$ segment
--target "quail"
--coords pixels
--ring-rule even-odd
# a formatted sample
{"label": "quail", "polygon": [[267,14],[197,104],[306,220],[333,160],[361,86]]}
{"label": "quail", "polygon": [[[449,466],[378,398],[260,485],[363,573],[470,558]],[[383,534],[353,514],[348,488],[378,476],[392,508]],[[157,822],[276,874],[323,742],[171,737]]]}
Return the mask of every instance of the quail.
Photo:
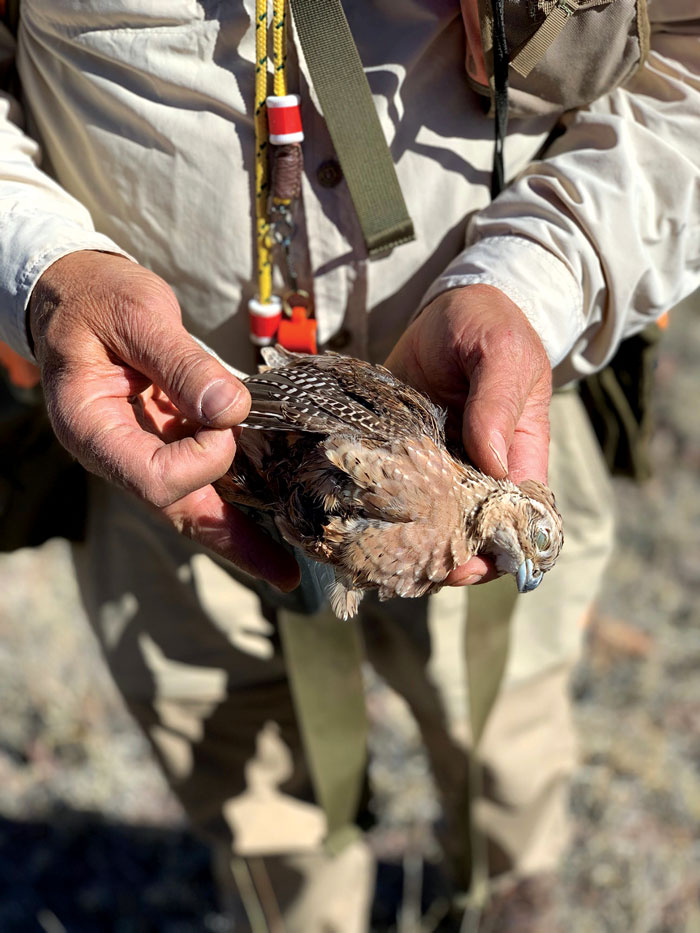
{"label": "quail", "polygon": [[486,475],[450,452],[445,437],[445,415],[426,396],[393,376],[386,368],[329,352],[318,356],[289,352],[278,346],[263,349],[266,366],[244,381],[253,399],[230,471],[215,485],[224,500],[270,511],[283,538],[313,559],[332,565],[336,578],[328,595],[333,610],[340,618],[354,617],[365,589],[377,589],[379,598],[416,597],[439,590],[452,569],[478,554],[491,556],[499,573],[513,573],[520,593],[535,589],[557,560],[563,541],[561,518],[550,489],[532,479],[519,484]]}

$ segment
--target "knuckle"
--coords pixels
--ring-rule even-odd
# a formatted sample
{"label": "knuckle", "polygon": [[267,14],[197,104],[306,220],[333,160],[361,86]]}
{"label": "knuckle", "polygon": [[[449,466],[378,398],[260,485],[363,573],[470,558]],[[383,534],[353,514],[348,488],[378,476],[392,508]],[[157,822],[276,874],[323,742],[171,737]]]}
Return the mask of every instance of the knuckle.
{"label": "knuckle", "polygon": [[[231,457],[222,451],[207,452],[206,465],[206,471],[205,482],[213,482],[218,479],[226,473],[231,464]],[[205,464],[201,464],[202,469]]]}
{"label": "knuckle", "polygon": [[208,379],[208,373],[209,367],[206,359],[202,358],[202,352],[195,346],[180,353],[171,374],[170,381],[171,389],[180,396],[188,393],[190,387]]}
{"label": "knuckle", "polygon": [[176,501],[178,497],[173,495],[171,491],[166,489],[162,485],[155,488],[149,485],[147,489],[143,494],[143,498],[158,509],[162,510],[170,506]]}
{"label": "knuckle", "polygon": [[168,473],[158,457],[157,452],[150,459],[140,479],[138,493],[142,498],[157,509],[162,510],[173,504],[181,495],[168,480]]}
{"label": "knuckle", "polygon": [[85,417],[86,402],[81,394],[75,392],[70,378],[57,377],[44,382],[44,397],[48,416],[53,430],[60,443],[74,455],[80,457],[84,437],[90,433],[90,419]]}
{"label": "knuckle", "polygon": [[113,306],[110,319],[105,322],[105,328],[113,328],[115,333],[122,342],[133,350],[137,358],[148,356],[152,352],[157,340],[159,319],[156,311],[148,308],[148,302],[144,301],[143,296],[135,294],[119,295]]}
{"label": "knuckle", "polygon": [[163,280],[153,276],[145,281],[138,290],[132,292],[127,290],[123,291],[120,296],[120,304],[133,314],[137,320],[147,327],[162,322],[164,315],[174,316],[179,323],[180,315],[178,303],[173,291]]}
{"label": "knuckle", "polygon": [[172,505],[178,497],[154,468],[150,467],[140,476],[123,477],[123,484],[144,501],[160,510]]}
{"label": "knuckle", "polygon": [[153,273],[140,267],[135,267],[122,276],[114,285],[104,318],[104,326],[114,331],[122,341],[135,348],[136,352],[146,354],[155,347],[162,338],[165,323],[171,322],[180,325],[180,309],[174,292],[165,281]]}

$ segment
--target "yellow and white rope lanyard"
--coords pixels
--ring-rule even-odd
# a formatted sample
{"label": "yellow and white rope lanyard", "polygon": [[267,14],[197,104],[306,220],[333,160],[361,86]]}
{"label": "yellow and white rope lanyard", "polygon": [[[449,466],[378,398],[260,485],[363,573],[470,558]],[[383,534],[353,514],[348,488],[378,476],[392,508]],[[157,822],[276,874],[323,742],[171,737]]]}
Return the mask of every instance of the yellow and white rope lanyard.
{"label": "yellow and white rope lanyard", "polygon": [[[273,69],[273,94],[268,96],[268,0],[256,0],[255,127],[255,191],[258,294],[249,303],[251,341],[259,347],[278,342],[292,351],[316,353],[316,326],[308,293],[298,288],[292,246],[295,230],[294,205],[301,192],[302,158],[300,145],[303,138],[299,95],[287,93],[287,0],[273,0],[272,41]],[[273,293],[273,259],[280,261],[286,289],[283,297]]]}
{"label": "yellow and white rope lanyard", "polygon": [[[271,226],[268,211],[270,188],[268,153],[269,141],[266,100],[268,93],[268,0],[256,0],[256,69],[255,92],[255,145],[256,151],[255,168],[256,202],[257,254],[258,300],[263,304],[269,304],[272,293]],[[273,94],[280,97],[287,95],[286,63],[287,59],[286,38],[286,0],[273,0]]]}

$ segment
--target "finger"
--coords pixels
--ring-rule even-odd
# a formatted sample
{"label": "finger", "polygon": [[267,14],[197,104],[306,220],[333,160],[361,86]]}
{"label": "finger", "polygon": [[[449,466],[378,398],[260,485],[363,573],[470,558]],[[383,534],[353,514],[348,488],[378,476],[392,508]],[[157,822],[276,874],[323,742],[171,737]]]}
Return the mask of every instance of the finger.
{"label": "finger", "polygon": [[266,580],[287,593],[300,583],[299,567],[291,553],[266,535],[254,521],[232,506],[224,502],[210,485],[183,498],[163,509],[163,513],[175,526],[178,530],[228,560],[253,577]]}
{"label": "finger", "polygon": [[[148,390],[142,393],[138,397],[129,399],[139,423],[144,429],[154,433],[167,443],[192,435],[201,427],[196,423],[184,417],[161,390],[152,385]],[[230,429],[236,440],[241,430],[238,426]]]}
{"label": "finger", "polygon": [[445,581],[446,585],[458,587],[488,582],[498,577],[498,573],[492,560],[477,556],[471,558],[464,564],[460,565],[452,570]]}
{"label": "finger", "polygon": [[157,308],[151,317],[139,315],[135,312],[130,315],[131,320],[121,328],[121,333],[117,335],[115,350],[126,363],[146,375],[162,389],[182,414],[198,423],[220,428],[238,425],[247,415],[250,405],[250,396],[243,383],[226,370],[216,359],[200,347],[172,314],[159,313]]}
{"label": "finger", "polygon": [[153,490],[155,482],[162,491],[154,504],[168,504],[220,478],[229,468],[235,456],[236,446],[234,437],[230,429],[219,429],[202,427],[194,435],[167,443],[162,442],[146,465],[145,480]]}

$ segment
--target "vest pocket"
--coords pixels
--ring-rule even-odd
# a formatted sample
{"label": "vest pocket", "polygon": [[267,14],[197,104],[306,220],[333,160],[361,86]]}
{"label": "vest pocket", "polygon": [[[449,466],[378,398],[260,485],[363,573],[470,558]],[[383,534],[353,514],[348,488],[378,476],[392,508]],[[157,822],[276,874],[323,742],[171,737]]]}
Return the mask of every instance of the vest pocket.
{"label": "vest pocket", "polygon": [[[643,62],[648,50],[648,25],[645,0],[522,0],[505,4],[506,37],[509,53],[509,110],[514,116],[537,115],[568,110],[583,106],[604,95],[627,80]],[[468,66],[470,81],[476,90],[493,98],[493,24],[490,0],[478,0],[482,50],[469,49],[468,61],[481,60],[486,67],[478,75]],[[463,0],[463,13],[468,24],[468,7],[477,0]],[[468,29],[468,42],[473,43],[473,31]]]}
{"label": "vest pocket", "polygon": [[520,49],[511,57],[510,66],[523,77],[528,77],[532,70],[537,66],[554,42],[576,14],[583,10],[607,5],[615,0],[534,0],[529,6],[531,19],[537,24],[534,32],[529,35],[521,45]]}

